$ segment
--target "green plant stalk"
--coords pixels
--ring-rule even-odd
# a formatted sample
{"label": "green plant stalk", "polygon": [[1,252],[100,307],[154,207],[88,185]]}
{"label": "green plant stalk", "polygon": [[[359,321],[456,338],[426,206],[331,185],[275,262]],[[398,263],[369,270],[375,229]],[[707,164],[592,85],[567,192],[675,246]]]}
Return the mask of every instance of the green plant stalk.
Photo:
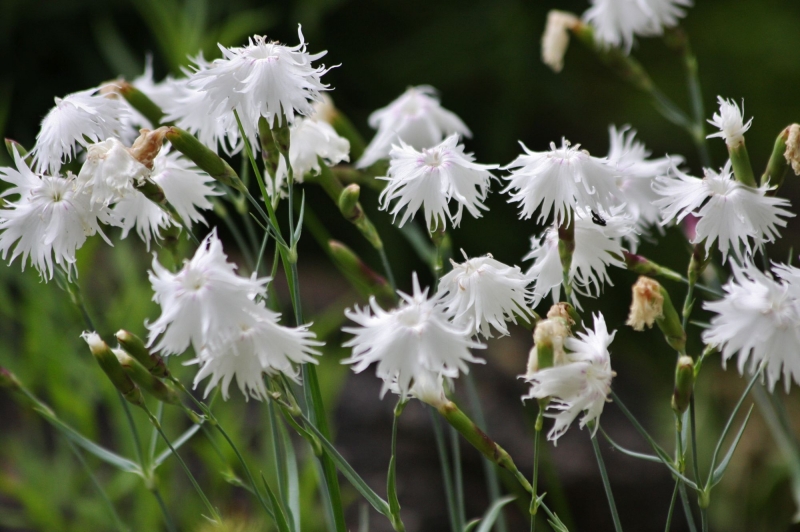
{"label": "green plant stalk", "polygon": [[680,480],[676,480],[676,482],[671,499],[666,521],[665,532],[670,532],[672,519],[674,512],[675,505],[678,497],[678,492]]}
{"label": "green plant stalk", "polygon": [[467,523],[464,496],[463,473],[461,454],[458,433],[452,426],[449,429],[453,471],[453,481],[455,489],[455,494],[456,510],[458,514],[459,522],[463,525]]}
{"label": "green plant stalk", "polygon": [[404,532],[405,528],[400,515],[400,505],[397,493],[396,480],[397,445],[397,436],[398,422],[406,403],[403,399],[400,399],[395,407],[393,414],[391,449],[391,454],[389,470],[387,477],[387,497],[389,505],[392,525],[395,531],[400,532]]}
{"label": "green plant stalk", "polygon": [[592,444],[597,461],[609,505],[615,529],[616,532],[622,532],[622,527],[608,477],[607,473],[598,443],[596,438],[593,434],[590,438],[592,442]]}
{"label": "green plant stalk", "polygon": [[[676,461],[677,467],[680,473],[684,473],[685,469],[685,452],[683,448],[683,414],[675,414],[676,424]],[[678,488],[686,520],[691,532],[696,532],[696,527],[695,520],[684,484],[678,479],[675,480],[679,484]]]}
{"label": "green plant stalk", "polygon": [[747,149],[743,137],[740,142],[733,146],[728,146],[728,150],[735,178],[740,182],[751,187],[757,187],[757,185]]}
{"label": "green plant stalk", "polygon": [[438,418],[432,413],[432,418],[437,448],[444,486],[451,532],[461,532],[463,529],[463,524],[459,522],[456,500],[449,463],[449,459],[445,443],[444,436],[441,424]]}
{"label": "green plant stalk", "polygon": [[537,519],[536,518],[540,502],[538,494],[538,483],[539,469],[540,447],[541,433],[543,429],[543,414],[544,408],[540,402],[537,416],[534,427],[534,448],[533,465],[532,488],[532,497],[529,510],[531,517],[531,523],[530,528],[531,532],[535,532]]}
{"label": "green plant stalk", "polygon": [[769,195],[776,195],[777,189],[781,186],[788,171],[789,166],[787,163],[785,155],[786,148],[786,144],[789,134],[789,127],[786,127],[777,137],[774,144],[773,150],[764,173],[761,177],[760,184],[763,186],[775,187],[766,193]]}
{"label": "green plant stalk", "polygon": [[[124,97],[127,102],[147,119],[152,125],[155,128],[162,124],[165,112],[145,94],[135,87],[126,81],[119,80],[111,83],[117,88],[117,92]],[[172,123],[164,123],[164,125],[172,125]]]}

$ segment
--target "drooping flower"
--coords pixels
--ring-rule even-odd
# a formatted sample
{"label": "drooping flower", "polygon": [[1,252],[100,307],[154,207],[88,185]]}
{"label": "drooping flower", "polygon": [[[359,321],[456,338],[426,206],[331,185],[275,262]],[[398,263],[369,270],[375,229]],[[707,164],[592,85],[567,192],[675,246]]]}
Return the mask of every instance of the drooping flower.
{"label": "drooping flower", "polygon": [[620,47],[629,52],[633,44],[634,36],[653,36],[662,35],[664,27],[672,27],[678,25],[678,20],[685,15],[685,7],[692,6],[692,0],[591,0],[592,6],[582,17],[594,27],[596,40],[602,44]]}
{"label": "drooping flower", "polygon": [[292,47],[269,41],[263,36],[256,36],[250,39],[247,46],[227,48],[220,45],[223,57],[214,61],[209,68],[198,68],[190,77],[189,86],[207,94],[205,100],[210,113],[219,118],[237,111],[249,142],[256,143],[259,119],[263,117],[271,124],[280,125],[286,121],[292,124],[297,114],[308,116],[314,113],[311,102],[321,99],[321,92],[329,88],[320,79],[328,70],[323,66],[314,67],[311,63],[324,56],[326,52],[310,54],[306,51],[306,44],[300,27],[298,27],[299,44]]}
{"label": "drooping flower", "polygon": [[[652,203],[661,197],[653,190],[652,186],[656,177],[666,175],[671,166],[682,164],[683,158],[679,156],[671,156],[655,159],[649,159],[651,154],[642,142],[636,139],[636,131],[627,126],[618,129],[613,125],[609,127],[610,147],[607,158],[608,164],[615,168],[618,175],[617,180],[624,199],[626,211],[631,214],[635,223],[636,233],[647,236],[652,225],[660,228],[661,217],[659,208]],[[636,251],[637,238],[628,239],[632,252]]]}
{"label": "drooping flower", "polygon": [[751,117],[745,125],[743,115],[744,110],[743,101],[741,110],[733,100],[726,100],[718,95],[719,112],[714,114],[709,123],[720,129],[719,132],[708,135],[707,138],[712,138],[716,137],[723,138],[729,147],[733,147],[743,142],[744,134],[751,126],[753,118]]}
{"label": "drooping flower", "polygon": [[201,243],[191,260],[185,262],[183,267],[176,275],[163,267],[154,256],[149,277],[154,291],[153,300],[161,306],[161,314],[155,322],[147,324],[149,330],[148,345],[165,355],[182,353],[191,343],[196,353],[200,353],[208,343],[224,338],[249,319],[254,304],[253,299],[258,295],[264,296],[269,278],[246,278],[235,275],[236,266],[228,261],[214,229]]}
{"label": "drooping flower", "polygon": [[352,356],[341,362],[354,365],[353,370],[358,373],[377,361],[376,375],[384,381],[381,396],[395,384],[401,395],[408,395],[413,380],[419,377],[421,371],[427,371],[456,379],[460,372],[469,372],[466,362],[484,362],[470,354],[469,348],[482,348],[486,346],[471,339],[472,323],[461,327],[451,324],[436,297],[428,299],[428,290],[421,290],[415,273],[413,279],[413,293],[409,295],[398,292],[403,300],[398,308],[386,312],[371,297],[369,307],[349,309],[345,311],[346,316],[356,323],[359,327],[344,327],[343,331],[355,335],[343,346],[353,347]]}
{"label": "drooping flower", "polygon": [[[575,224],[574,234],[575,244],[569,275],[571,282],[578,293],[595,297],[599,295],[602,285],[611,282],[606,270],[608,266],[625,267],[621,260],[623,253],[622,238],[629,236],[633,231],[633,219],[619,208],[615,208],[614,214],[606,216],[602,219],[603,226],[591,213],[580,210],[575,211],[573,219]],[[558,235],[556,227],[551,227],[538,236],[531,239],[532,249],[523,259],[536,261],[526,273],[529,278],[534,279],[535,285],[533,291],[533,307],[537,306],[550,292],[554,301],[558,300],[563,278],[563,270],[558,248]]]}
{"label": "drooping flower", "polygon": [[537,220],[540,224],[546,221],[552,210],[557,224],[561,225],[564,221],[569,219],[571,211],[579,208],[609,212],[621,196],[616,180],[616,173],[603,159],[592,157],[584,150],[580,150],[580,145],[571,146],[567,140],[563,138],[561,147],[557,149],[554,142],[550,144],[550,151],[542,152],[532,152],[524,144],[520,144],[525,152],[503,169],[514,169],[510,175],[503,178],[510,182],[503,192],[510,192],[510,202],[519,203],[521,207],[520,218],[530,219],[538,207],[541,211]]}
{"label": "drooping flower", "polygon": [[568,351],[565,363],[538,371],[525,377],[532,385],[530,391],[523,399],[536,399],[551,398],[546,415],[554,419],[555,423],[548,434],[548,439],[555,442],[563,435],[577,416],[583,412],[579,425],[581,429],[594,420],[593,436],[599,425],[597,421],[602,413],[615,373],[611,368],[608,347],[614,338],[616,331],[609,334],[603,315],[598,313],[594,315],[594,328],[578,333],[578,337],[568,337],[564,343]]}
{"label": "drooping flower", "polygon": [[279,324],[280,314],[266,308],[262,302],[252,306],[249,314],[230,335],[208,343],[205,348],[192,363],[197,363],[201,365],[194,381],[195,386],[207,377],[212,376],[205,390],[205,396],[220,383],[223,398],[227,400],[229,384],[235,376],[240,389],[245,398],[252,397],[259,400],[267,396],[262,376],[263,372],[272,375],[280,372],[299,383],[299,376],[294,364],[317,363],[313,355],[321,354],[313,348],[323,344],[314,340],[315,334],[310,332],[307,325],[294,328],[286,327]]}
{"label": "drooping flower", "polygon": [[[494,170],[498,165],[483,165],[475,163],[472,154],[464,153],[464,146],[458,143],[458,137],[455,133],[436,146],[418,151],[404,142],[392,149],[388,176],[384,178],[388,183],[380,195],[381,209],[386,211],[392,201],[397,200],[390,212],[395,218],[401,210],[406,208],[399,225],[403,226],[422,207],[424,211],[426,226],[431,229],[436,228],[440,222],[445,226],[448,219],[455,226],[459,225],[464,207],[476,218],[481,216],[480,209],[487,210],[482,201],[486,198],[492,176],[490,170]],[[449,206],[451,199],[456,201],[456,213],[452,213]]]}
{"label": "drooping flower", "polygon": [[774,279],[756,268],[751,263],[743,266],[734,265],[732,279],[724,286],[725,296],[720,300],[704,303],[704,308],[716,313],[703,335],[703,340],[709,344],[720,347],[724,363],[738,353],[737,368],[742,374],[749,359],[749,372],[755,372],[763,363],[769,389],[773,390],[777,382],[783,377],[785,392],[789,392],[791,381],[800,384],[800,302],[800,287],[797,283],[800,278],[800,269],[778,264],[772,268],[778,279]]}
{"label": "drooping flower", "polygon": [[511,267],[496,260],[490,255],[469,259],[463,251],[465,262],[459,264],[452,261],[453,269],[440,279],[437,295],[455,323],[460,324],[468,323],[473,324],[473,334],[479,333],[486,337],[492,337],[491,326],[502,335],[509,335],[505,322],[510,320],[516,324],[516,314],[527,322],[531,313],[525,300],[530,296],[527,286],[532,282],[517,266]]}
{"label": "drooping flower", "polygon": [[695,228],[694,244],[705,240],[705,247],[708,252],[716,241],[725,262],[730,248],[739,258],[743,256],[742,247],[750,254],[751,250],[750,238],[757,244],[774,241],[778,234],[778,228],[786,226],[786,219],[795,215],[784,208],[789,206],[789,200],[765,195],[769,189],[766,185],[759,188],[748,187],[732,177],[730,160],[718,173],[705,168],[705,177],[701,180],[673,168],[674,176],[657,177],[654,190],[663,197],[654,204],[663,210],[664,225],[674,219],[679,222],[691,212],[700,218]]}
{"label": "drooping flower", "polygon": [[417,150],[434,147],[446,137],[456,134],[467,137],[471,137],[471,132],[457,115],[441,107],[434,88],[425,85],[409,88],[402,95],[387,106],[372,113],[369,118],[369,125],[377,131],[375,136],[366,148],[363,155],[356,164],[356,168],[365,168],[380,160],[388,157],[393,146],[402,141]]}
{"label": "drooping flower", "polygon": [[118,97],[109,97],[98,94],[98,89],[92,88],[55,99],[56,104],[43,119],[32,154],[34,159],[34,166],[40,173],[45,171],[56,175],[65,159],[74,159],[78,145],[86,147],[119,134],[127,128],[124,122],[127,111],[124,103]]}
{"label": "drooping flower", "polygon": [[98,223],[99,211],[92,211],[88,196],[75,193],[75,177],[70,173],[65,177],[34,174],[16,150],[14,156],[16,170],[12,168],[0,168],[0,178],[12,185],[0,197],[19,196],[16,202],[7,203],[7,208],[0,210],[0,249],[4,261],[13,246],[10,263],[22,254],[23,271],[28,257],[44,279],[52,279],[55,265],[63,266],[68,272],[73,269],[76,258],[76,252],[84,243],[87,237],[99,232],[108,242]]}
{"label": "drooping flower", "polygon": [[[446,394],[444,376],[440,373],[436,373],[422,369],[416,373],[412,384],[410,388],[406,394],[402,394],[397,384],[396,378],[389,386],[391,392],[401,396],[405,400],[415,398],[424,403],[438,409],[450,402]],[[452,380],[448,379],[452,385]]]}
{"label": "drooping flower", "polygon": [[117,138],[111,138],[88,147],[87,158],[77,177],[77,181],[79,189],[90,196],[92,203],[102,207],[106,207],[135,192],[135,183],[148,177],[151,173],[149,169],[135,158],[127,148]]}
{"label": "drooping flower", "polygon": [[570,38],[569,30],[573,28],[580,23],[579,19],[572,13],[557,10],[551,10],[548,14],[546,26],[541,42],[541,54],[543,62],[556,72],[560,72],[563,68],[563,59],[568,47]]}

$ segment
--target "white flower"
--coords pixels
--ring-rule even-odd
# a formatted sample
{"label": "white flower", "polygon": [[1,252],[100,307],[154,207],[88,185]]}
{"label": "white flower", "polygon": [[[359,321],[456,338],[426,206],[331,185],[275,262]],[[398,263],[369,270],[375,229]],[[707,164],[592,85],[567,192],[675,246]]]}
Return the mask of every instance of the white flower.
{"label": "white flower", "polygon": [[[569,275],[571,282],[578,293],[591,296],[598,296],[604,283],[612,284],[605,268],[609,266],[625,267],[621,259],[623,255],[622,238],[630,235],[633,230],[633,220],[618,207],[613,214],[594,220],[592,214],[581,210],[575,211],[573,219],[575,224],[574,234],[575,244]],[[531,239],[532,249],[523,259],[536,261],[525,274],[535,282],[533,293],[533,307],[537,306],[547,294],[551,293],[554,301],[558,300],[563,278],[563,271],[558,248],[558,234],[556,228],[551,227],[541,235]]]}
{"label": "white flower", "polygon": [[56,106],[51,109],[42,121],[40,130],[37,136],[36,144],[32,151],[35,168],[41,172],[46,170],[53,174],[58,172],[64,160],[75,158],[76,144],[86,147],[122,133],[126,127],[124,120],[127,114],[125,104],[119,97],[98,95],[98,89],[93,88],[55,99]]}
{"label": "white flower", "polygon": [[[454,226],[459,226],[464,207],[476,218],[481,216],[480,209],[487,210],[482,202],[486,197],[492,177],[491,171],[498,166],[475,164],[472,154],[464,153],[464,146],[458,143],[458,137],[455,133],[436,146],[418,151],[403,141],[392,149],[388,177],[382,178],[389,182],[380,195],[381,209],[386,211],[393,200],[398,200],[390,210],[394,217],[405,207],[399,226],[403,226],[422,206],[427,227],[431,230],[438,227],[439,221],[445,226],[448,218]],[[452,215],[448,203],[454,199],[457,204],[456,213]]]}
{"label": "white flower", "polygon": [[471,355],[469,348],[481,348],[485,346],[471,339],[472,324],[460,328],[450,322],[436,298],[428,299],[426,290],[421,292],[417,278],[414,273],[412,296],[398,292],[403,300],[397,309],[386,312],[371,297],[369,307],[345,311],[346,316],[360,327],[346,327],[342,330],[355,336],[342,346],[354,348],[351,357],[341,362],[354,365],[353,370],[358,374],[374,362],[378,362],[375,374],[384,381],[381,396],[395,384],[401,395],[408,395],[413,380],[418,379],[422,370],[441,374],[447,377],[456,378],[460,372],[468,372],[467,362],[484,362]]}
{"label": "white flower", "polygon": [[225,337],[249,319],[255,296],[264,295],[269,278],[244,278],[235,274],[236,266],[228,261],[214,229],[201,243],[191,260],[185,262],[183,267],[176,275],[160,265],[155,257],[152,263],[153,271],[149,272],[149,278],[154,290],[153,300],[161,306],[161,314],[155,322],[147,324],[149,330],[148,345],[156,344],[153,349],[165,355],[182,353],[191,343],[198,354],[209,343]]}
{"label": "white flower", "polygon": [[503,335],[509,334],[505,321],[511,321],[516,324],[515,313],[527,322],[530,312],[525,301],[530,294],[527,288],[531,281],[517,266],[511,267],[496,260],[490,255],[469,259],[463,251],[465,263],[458,264],[451,260],[453,269],[440,279],[437,296],[456,324],[473,324],[473,334],[481,333],[484,337],[492,337],[490,325]]}
{"label": "white flower", "polygon": [[734,265],[733,278],[723,287],[726,294],[721,300],[704,303],[704,308],[718,314],[711,319],[710,326],[703,334],[703,341],[721,348],[723,364],[738,352],[737,368],[741,374],[748,360],[750,372],[755,372],[763,362],[770,392],[783,375],[785,391],[789,392],[791,381],[800,384],[800,302],[798,298],[800,287],[796,284],[800,270],[781,265],[772,268],[780,280],[775,280],[761,272],[749,263],[742,267]]}
{"label": "white flower", "polygon": [[295,180],[302,182],[304,175],[310,171],[319,172],[320,168],[318,158],[319,156],[332,166],[344,161],[349,161],[350,144],[348,140],[338,135],[331,125],[324,121],[308,118],[299,118],[292,126],[290,136],[289,158]]}
{"label": "white flower", "polygon": [[556,72],[560,72],[563,68],[563,59],[568,47],[570,38],[569,30],[579,24],[579,19],[571,13],[557,10],[551,10],[548,15],[546,27],[542,37],[541,46],[542,61]]}
{"label": "white flower", "polygon": [[691,212],[701,219],[696,225],[694,243],[705,241],[705,247],[708,252],[716,240],[725,263],[730,247],[738,257],[742,257],[742,247],[751,252],[750,237],[757,244],[774,241],[778,234],[778,227],[786,227],[785,219],[795,215],[783,208],[789,206],[789,200],[767,196],[768,186],[757,188],[749,187],[735,180],[731,173],[731,164],[729,160],[719,174],[705,168],[705,177],[701,180],[688,175],[673,167],[676,176],[657,177],[654,190],[663,197],[654,203],[663,210],[664,224],[674,219],[678,222]]}
{"label": "white flower", "polygon": [[569,219],[571,210],[582,208],[608,212],[621,195],[615,179],[616,173],[603,159],[592,157],[584,150],[580,150],[580,145],[571,146],[567,140],[563,138],[561,148],[556,148],[555,143],[550,144],[551,150],[546,152],[531,152],[524,144],[520,143],[526,154],[519,156],[504,169],[519,168],[504,178],[510,182],[503,192],[511,192],[510,202],[518,202],[521,206],[520,218],[529,219],[541,205],[538,223],[546,222],[552,210],[558,225]]}
{"label": "white flower", "polygon": [[112,211],[115,222],[122,228],[121,238],[126,239],[131,229],[135,227],[138,235],[145,243],[148,251],[152,237],[159,238],[159,230],[173,225],[169,214],[158,205],[150,200],[140,192],[135,190],[115,204]]}
{"label": "white flower", "polygon": [[[614,338],[616,331],[609,334],[604,318],[601,314],[595,314],[594,319],[594,330],[590,329],[585,333],[578,333],[578,338],[567,338],[564,343],[569,352],[565,364],[543,369],[525,377],[532,385],[529,394],[522,399],[540,399],[551,397],[547,416],[555,419],[554,425],[548,434],[548,439],[554,442],[564,434],[578,414],[584,413],[580,421],[580,429],[599,418],[609,395],[612,378],[616,375],[611,368],[608,347]],[[599,425],[595,422],[593,436]]]}
{"label": "white flower", "polygon": [[623,48],[629,52],[633,43],[634,35],[643,36],[653,36],[662,35],[664,27],[672,27],[678,24],[678,20],[685,15],[684,7],[692,6],[692,0],[591,0],[593,6],[584,14],[583,18],[594,27],[596,40],[604,44]]}
{"label": "white flower", "polygon": [[206,347],[192,363],[200,363],[201,367],[194,380],[194,386],[211,374],[211,379],[206,387],[205,396],[221,382],[223,399],[228,399],[228,386],[235,375],[240,390],[245,398],[252,397],[259,400],[266,397],[266,391],[261,373],[273,375],[280,372],[299,383],[299,375],[293,364],[318,363],[312,355],[321,354],[312,347],[323,344],[314,340],[315,334],[309,331],[307,325],[295,328],[286,327],[279,324],[280,314],[266,308],[262,302],[253,305],[250,313],[229,336],[208,343]]}
{"label": "white flower", "polygon": [[718,95],[719,112],[714,114],[709,123],[720,129],[720,131],[716,133],[708,135],[707,138],[719,137],[724,139],[728,147],[734,147],[744,141],[744,134],[751,126],[753,118],[751,118],[745,125],[743,115],[744,108],[743,101],[741,111],[737,104],[732,100],[726,100]]}
{"label": "white flower", "polygon": [[259,119],[263,117],[271,124],[281,125],[284,119],[291,124],[297,114],[309,116],[314,113],[310,100],[315,101],[321,99],[321,91],[327,90],[328,86],[322,83],[320,78],[328,71],[324,66],[315,67],[310,64],[322,57],[327,53],[308,54],[300,26],[298,28],[299,44],[292,47],[286,46],[259,36],[252,37],[247,46],[227,48],[219,46],[224,58],[215,60],[209,68],[200,68],[190,77],[189,86],[206,93],[207,112],[218,118],[237,110],[249,142],[256,143]]}
{"label": "white flower", "polygon": [[416,374],[410,388],[406,394],[402,394],[398,386],[396,378],[389,386],[390,390],[404,399],[415,398],[422,402],[439,409],[450,401],[447,397],[444,382],[444,376],[440,373],[436,373],[425,370],[419,370]]}
{"label": "white flower", "polygon": [[114,137],[92,145],[88,147],[87,157],[77,177],[77,182],[80,189],[90,195],[92,203],[106,207],[135,192],[135,183],[150,176],[150,170],[136,159],[122,143]]}
{"label": "white flower", "polygon": [[98,212],[91,210],[88,197],[75,192],[75,179],[71,173],[65,178],[58,176],[38,175],[31,171],[15,149],[14,154],[16,169],[0,167],[0,179],[12,184],[0,197],[19,196],[17,202],[7,203],[7,208],[0,210],[0,249],[4,261],[12,245],[11,263],[21,254],[23,270],[29,257],[43,278],[52,279],[55,263],[70,271],[74,268],[76,251],[83,245],[87,237],[99,232],[108,243],[98,223]]}
{"label": "white flower", "polygon": [[393,146],[402,141],[418,150],[438,145],[446,137],[457,133],[470,138],[471,132],[457,115],[441,107],[434,88],[424,85],[409,88],[402,95],[387,106],[372,113],[369,118],[369,125],[377,131],[375,136],[366,148],[363,155],[356,164],[356,168],[366,168],[381,159],[387,158]]}

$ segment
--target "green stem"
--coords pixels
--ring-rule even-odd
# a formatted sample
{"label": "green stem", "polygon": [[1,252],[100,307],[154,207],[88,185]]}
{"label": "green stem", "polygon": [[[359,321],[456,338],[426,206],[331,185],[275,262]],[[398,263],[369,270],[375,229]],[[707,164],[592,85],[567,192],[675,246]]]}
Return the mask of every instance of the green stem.
{"label": "green stem", "polygon": [[164,517],[166,527],[169,532],[177,532],[177,529],[171,516],[170,515],[165,503],[157,487],[154,486],[150,491],[152,492],[157,501],[161,511]]}
{"label": "green stem", "polygon": [[397,288],[395,279],[391,265],[389,261],[384,247],[380,247],[378,250],[379,255],[390,286],[396,297],[396,292]]}
{"label": "green stem", "polygon": [[438,416],[431,410],[431,414],[436,442],[443,479],[451,530],[453,532],[460,532],[464,529],[458,519],[456,498],[452,482],[452,475],[450,470],[448,453],[447,452],[443,430]]}
{"label": "green stem", "polygon": [[697,532],[697,528],[695,522],[685,485],[683,482],[678,481],[679,487],[679,492],[682,504],[690,532]]}
{"label": "green stem", "polygon": [[157,430],[180,464],[204,504],[211,515],[212,520],[219,524],[223,523],[222,522],[220,515],[210,502],[188,467],[171,443],[161,427],[158,421],[145,405],[145,410],[150,421]]}
{"label": "green stem", "polygon": [[93,485],[96,489],[101,497],[112,519],[117,530],[121,532],[127,532],[128,528],[123,524],[110,499],[100,483],[87,463],[79,450],[69,438],[65,438],[66,441],[69,447],[89,477]]}
{"label": "green stem", "polygon": [[531,524],[530,528],[531,532],[535,532],[538,509],[539,505],[538,494],[538,477],[539,469],[540,447],[541,434],[543,427],[543,416],[544,408],[540,403],[539,408],[534,428],[534,439],[533,474],[531,486],[532,486],[532,497],[530,506]]}
{"label": "green stem", "polygon": [[143,471],[145,470],[144,456],[138,431],[130,409],[128,401],[123,397],[121,393],[117,392],[119,399],[122,404],[129,427],[131,431],[138,462]]}
{"label": "green stem", "polygon": [[459,522],[463,525],[466,521],[466,514],[464,498],[463,473],[459,440],[459,434],[453,427],[449,427],[449,433],[451,445],[453,468],[454,473],[453,478]]}
{"label": "green stem", "polygon": [[[691,447],[693,466],[693,470],[695,478],[695,482],[699,485],[701,485],[701,481],[700,477],[697,447],[696,420],[696,414],[695,397],[693,393],[690,399],[689,411],[690,415]],[[701,514],[703,509],[701,505]]]}
{"label": "green stem", "polygon": [[666,521],[665,532],[670,532],[672,519],[673,517],[675,505],[677,500],[678,494],[679,485],[680,481],[676,479],[676,482],[671,499],[670,505],[668,511],[667,519]]}
{"label": "green stem", "polygon": [[601,476],[611,512],[616,532],[622,532],[622,527],[608,477],[600,449],[596,437],[592,436],[591,439]]}

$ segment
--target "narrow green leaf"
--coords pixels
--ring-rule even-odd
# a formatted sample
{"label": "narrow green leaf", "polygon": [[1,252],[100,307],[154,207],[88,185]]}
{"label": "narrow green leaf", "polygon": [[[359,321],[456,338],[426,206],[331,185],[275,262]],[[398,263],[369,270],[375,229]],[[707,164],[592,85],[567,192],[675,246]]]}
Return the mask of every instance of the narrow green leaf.
{"label": "narrow green leaf", "polygon": [[301,196],[301,202],[300,207],[297,227],[295,228],[295,232],[293,236],[292,245],[295,245],[299,240],[302,233],[303,224],[305,208],[305,192],[303,189]]}
{"label": "narrow green leaf", "polygon": [[725,456],[718,466],[714,471],[710,481],[710,487],[716,486],[721,479],[736,449],[741,438],[752,413],[754,405],[751,405],[747,415],[729,449]]}
{"label": "narrow green leaf", "polygon": [[270,499],[270,500],[274,514],[275,522],[280,532],[291,532],[284,510],[279,500],[275,495],[267,483],[266,479],[262,472],[261,477],[266,491]]}
{"label": "narrow green leaf", "polygon": [[142,475],[142,471],[139,465],[132,461],[104,448],[85,437],[59,419],[46,416],[44,417],[49,421],[69,439],[91,454],[123,471]]}
{"label": "narrow green leaf", "polygon": [[489,532],[499,516],[501,511],[504,506],[512,501],[517,497],[513,496],[507,496],[500,499],[496,500],[484,515],[476,532]]}
{"label": "narrow green leaf", "polygon": [[[187,430],[173,442],[173,448],[177,450],[179,448],[196,434],[200,430],[201,426],[200,424],[195,424]],[[171,449],[167,448],[153,460],[153,467],[159,467],[172,453]]]}
{"label": "narrow green leaf", "polygon": [[278,423],[279,429],[283,443],[286,459],[287,483],[287,510],[290,514],[296,532],[300,532],[300,495],[299,476],[297,460],[293,444],[286,428],[282,423]]}
{"label": "narrow green leaf", "polygon": [[627,455],[632,457],[637,458],[644,460],[658,463],[662,462],[660,458],[654,455],[646,454],[633,451],[627,449],[616,443],[605,431],[601,426],[600,430],[606,439],[614,448]]}
{"label": "narrow green leaf", "polygon": [[476,518],[467,523],[465,527],[464,528],[464,532],[470,532],[472,531],[480,524],[481,520],[480,518]]}
{"label": "narrow green leaf", "polygon": [[[745,399],[760,376],[763,368],[763,364],[755,373],[752,377],[750,381],[733,410],[721,434],[712,457],[709,474],[712,475],[715,470],[717,462],[717,459],[723,443],[732,426],[734,420]],[[711,480],[711,476],[709,478],[706,484],[710,484]]]}
{"label": "narrow green leaf", "polygon": [[306,427],[316,436],[326,453],[332,460],[339,470],[365,499],[380,513],[387,517],[391,517],[391,513],[389,504],[373,491],[336,449],[309,420],[304,414],[300,414],[306,423]]}
{"label": "narrow green leaf", "polygon": [[409,223],[404,225],[400,229],[401,234],[405,237],[420,259],[429,265],[435,264],[436,256],[436,251],[430,240],[416,224]]}

